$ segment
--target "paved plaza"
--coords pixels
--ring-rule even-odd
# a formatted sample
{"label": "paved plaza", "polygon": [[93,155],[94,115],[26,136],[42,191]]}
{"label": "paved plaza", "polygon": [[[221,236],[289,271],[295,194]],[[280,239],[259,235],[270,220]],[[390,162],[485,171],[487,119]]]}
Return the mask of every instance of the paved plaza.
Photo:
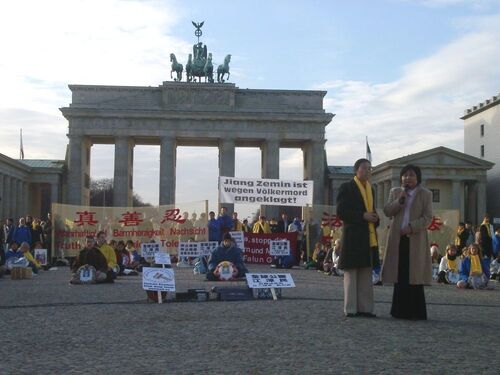
{"label": "paved plaza", "polygon": [[[0,280],[0,294],[1,374],[63,374],[86,373],[117,374],[203,374],[207,373],[250,374],[308,374],[329,373],[352,374],[498,374],[500,367],[500,284],[492,283],[495,289],[488,291],[458,290],[452,286],[436,284],[426,288],[429,320],[417,322],[394,320],[389,315],[392,286],[375,286],[375,311],[379,318],[344,318],[342,311],[343,290],[341,278],[328,276],[315,271],[299,269],[290,270],[297,285],[294,289],[283,289],[283,300],[259,300],[236,302],[182,302],[159,304],[147,303],[140,276],[121,277],[113,284],[82,286],[68,285],[69,269],[65,266],[53,271],[44,271],[31,280],[11,280],[8,275]],[[204,281],[202,275],[193,275],[192,269],[175,269],[178,291],[200,287],[209,290],[215,283]],[[249,266],[252,272],[269,272],[268,266]]]}

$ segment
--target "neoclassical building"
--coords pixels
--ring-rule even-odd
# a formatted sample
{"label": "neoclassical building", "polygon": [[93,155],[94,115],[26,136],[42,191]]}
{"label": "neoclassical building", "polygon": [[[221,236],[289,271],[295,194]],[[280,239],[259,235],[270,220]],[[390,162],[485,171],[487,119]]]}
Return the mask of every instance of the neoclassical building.
{"label": "neoclassical building", "polygon": [[50,209],[52,202],[61,202],[63,192],[62,190],[65,168],[65,164],[64,160],[27,160],[13,159],[0,153],[0,219],[9,218],[17,218],[22,216],[29,215],[45,218]]}
{"label": "neoclassical building", "polygon": [[466,109],[464,115],[461,119],[464,120],[464,152],[478,158],[491,161],[496,164],[487,172],[488,179],[486,188],[487,200],[487,211],[495,220],[497,224],[500,224],[500,94],[488,99],[470,108]]}
{"label": "neoclassical building", "polygon": [[377,207],[383,207],[388,198],[391,187],[401,186],[399,175],[402,167],[408,164],[414,164],[420,167],[422,171],[422,184],[433,192],[433,209],[455,209],[460,211],[460,220],[469,220],[474,223],[480,223],[486,210],[486,195],[487,173],[495,164],[485,160],[441,146],[385,162],[374,167],[372,175],[372,182],[376,188]]}

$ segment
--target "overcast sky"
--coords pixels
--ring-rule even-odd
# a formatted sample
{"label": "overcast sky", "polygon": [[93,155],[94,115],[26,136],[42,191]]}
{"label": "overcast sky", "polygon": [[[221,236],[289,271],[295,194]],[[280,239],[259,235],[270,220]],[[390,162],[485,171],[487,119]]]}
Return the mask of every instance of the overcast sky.
{"label": "overcast sky", "polygon": [[[68,84],[126,85],[157,86],[170,78],[169,54],[174,53],[183,65],[196,39],[191,21],[205,21],[202,39],[214,57],[214,65],[222,62],[225,55],[231,53],[231,81],[241,88],[298,89],[319,89],[328,91],[325,101],[326,111],[337,114],[328,126],[326,147],[329,165],[352,165],[357,158],[365,156],[365,136],[369,137],[374,164],[441,145],[463,152],[463,110],[500,92],[500,1],[423,0],[347,1],[134,1],[100,0],[27,1],[18,0],[0,3],[0,152],[14,158],[19,158],[19,128],[23,129],[25,158],[64,159],[67,142],[67,123],[58,109],[72,102]],[[182,148],[178,149],[177,202],[210,199],[210,207],[215,207],[217,196],[217,148]],[[158,204],[159,147],[140,146],[135,149],[134,188],[147,202]],[[113,177],[113,146],[94,146],[92,151],[91,178]],[[260,178],[260,153],[258,149],[237,149],[236,176]],[[281,178],[298,179],[302,177],[302,152],[281,149]]]}

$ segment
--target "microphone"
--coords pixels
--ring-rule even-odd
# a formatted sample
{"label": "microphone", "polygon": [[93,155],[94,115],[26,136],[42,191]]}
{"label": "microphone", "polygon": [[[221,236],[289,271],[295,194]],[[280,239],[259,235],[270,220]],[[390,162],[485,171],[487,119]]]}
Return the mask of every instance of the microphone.
{"label": "microphone", "polygon": [[[406,196],[405,198],[404,196],[399,199],[399,203],[402,205],[405,204]],[[409,191],[409,187],[408,185],[404,185],[403,188],[405,192],[408,192]]]}

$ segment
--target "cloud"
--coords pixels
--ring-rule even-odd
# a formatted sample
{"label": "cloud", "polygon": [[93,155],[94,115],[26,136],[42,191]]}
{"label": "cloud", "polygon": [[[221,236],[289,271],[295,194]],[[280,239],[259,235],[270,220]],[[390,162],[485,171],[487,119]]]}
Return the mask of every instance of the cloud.
{"label": "cloud", "polygon": [[[404,66],[399,78],[395,81],[378,83],[358,81],[334,80],[318,84],[315,88],[329,90],[324,107],[337,115],[326,129],[328,140],[327,144],[328,162],[332,165],[351,165],[357,158],[365,156],[365,136],[369,137],[374,163],[378,164],[388,160],[441,145],[463,152],[463,122],[460,118],[465,109],[498,93],[500,85],[500,72],[497,67],[500,59],[500,27],[500,14],[475,18],[476,28],[443,47],[434,53]],[[471,18],[463,21],[471,24]]]}

